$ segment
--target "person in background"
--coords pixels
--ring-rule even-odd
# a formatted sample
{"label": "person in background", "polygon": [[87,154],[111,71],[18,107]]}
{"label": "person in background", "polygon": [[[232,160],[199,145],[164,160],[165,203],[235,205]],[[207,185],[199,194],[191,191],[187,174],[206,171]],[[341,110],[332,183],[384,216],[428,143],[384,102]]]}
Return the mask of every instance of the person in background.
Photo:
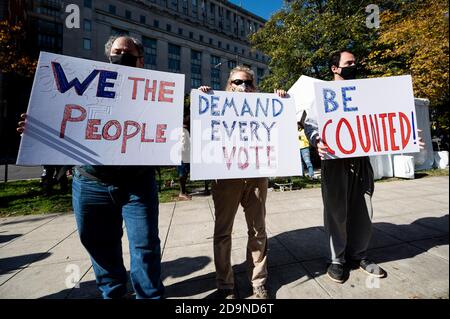
{"label": "person in background", "polygon": [[310,157],[310,148],[309,150],[310,145],[304,131],[304,126],[302,122],[298,122],[298,136],[300,152],[301,155],[302,167],[304,163],[307,169],[306,175],[304,171],[304,174],[309,178],[314,178],[314,171],[312,163]]}
{"label": "person in background", "polygon": [[53,189],[53,185],[59,184],[61,191],[68,191],[68,184],[67,171],[71,169],[71,166],[53,165],[44,165],[41,177],[41,181],[40,185],[46,193],[50,193]]}
{"label": "person in background", "polygon": [[185,116],[183,123],[183,131],[181,139],[182,139],[182,161],[181,165],[177,166],[177,170],[179,178],[180,188],[179,200],[191,200],[192,198],[187,192],[186,185],[188,177],[190,170],[190,143],[189,116]]}

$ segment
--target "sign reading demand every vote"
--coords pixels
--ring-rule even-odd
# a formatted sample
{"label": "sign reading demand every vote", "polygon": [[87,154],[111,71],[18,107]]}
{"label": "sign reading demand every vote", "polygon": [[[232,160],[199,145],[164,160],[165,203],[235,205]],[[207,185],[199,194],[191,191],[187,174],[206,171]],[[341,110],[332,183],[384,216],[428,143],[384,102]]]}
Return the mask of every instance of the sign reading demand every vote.
{"label": "sign reading demand every vote", "polygon": [[411,76],[392,77],[356,80],[321,82],[314,83],[317,118],[319,126],[319,133],[324,142],[329,148],[329,158],[342,158],[389,154],[412,153],[420,151],[414,100]]}
{"label": "sign reading demand every vote", "polygon": [[20,146],[17,165],[39,165],[43,164],[64,165],[91,164],[98,165],[179,165],[181,161],[180,136],[182,129],[184,82],[184,75],[153,71],[41,52],[35,76],[27,113],[27,122]]}
{"label": "sign reading demand every vote", "polygon": [[295,110],[295,106],[292,98],[282,98],[275,94],[257,93],[239,93],[219,91],[212,91],[207,94],[197,90],[191,90],[191,180],[242,178],[301,175],[300,154],[297,139],[297,128]]}

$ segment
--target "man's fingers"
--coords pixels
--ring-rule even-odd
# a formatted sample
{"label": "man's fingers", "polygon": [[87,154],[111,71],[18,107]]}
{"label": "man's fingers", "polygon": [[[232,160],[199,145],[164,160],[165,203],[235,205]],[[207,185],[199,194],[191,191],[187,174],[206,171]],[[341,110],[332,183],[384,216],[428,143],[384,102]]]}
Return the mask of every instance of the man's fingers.
{"label": "man's fingers", "polygon": [[23,119],[26,119],[27,115],[27,113],[23,113],[19,116]]}
{"label": "man's fingers", "polygon": [[206,93],[211,90],[211,87],[207,86],[203,86],[199,87],[199,90],[205,93]]}
{"label": "man's fingers", "polygon": [[280,90],[275,90],[275,92],[278,96],[282,97],[286,97],[287,96],[287,92],[283,90],[279,89]]}

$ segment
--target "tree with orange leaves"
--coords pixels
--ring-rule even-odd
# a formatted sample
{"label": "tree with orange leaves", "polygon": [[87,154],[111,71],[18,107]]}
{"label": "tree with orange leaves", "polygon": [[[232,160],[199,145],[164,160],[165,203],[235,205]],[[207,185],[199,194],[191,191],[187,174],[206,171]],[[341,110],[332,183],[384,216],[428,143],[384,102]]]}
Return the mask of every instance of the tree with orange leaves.
{"label": "tree with orange leaves", "polygon": [[31,58],[21,51],[19,43],[24,39],[24,32],[22,27],[20,24],[12,25],[6,20],[4,21],[0,21],[0,72],[5,74],[10,73],[26,76],[28,77],[33,75],[37,64],[37,61]]}

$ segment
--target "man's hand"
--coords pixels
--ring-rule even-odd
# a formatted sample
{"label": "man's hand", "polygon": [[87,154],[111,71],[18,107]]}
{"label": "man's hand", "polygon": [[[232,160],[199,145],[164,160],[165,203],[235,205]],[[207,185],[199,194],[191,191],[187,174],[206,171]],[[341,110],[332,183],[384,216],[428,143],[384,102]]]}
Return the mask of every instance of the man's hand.
{"label": "man's hand", "polygon": [[199,90],[203,92],[203,93],[207,93],[212,90],[211,87],[207,86],[201,86],[197,89]]}
{"label": "man's hand", "polygon": [[276,89],[275,91],[274,89],[274,93],[275,93],[280,97],[284,98],[288,96],[287,92],[284,90],[280,89]]}
{"label": "man's hand", "polygon": [[18,127],[16,129],[17,132],[22,134],[24,132],[25,128],[27,114],[26,113],[22,113],[20,116],[20,117],[22,120],[18,122]]}
{"label": "man's hand", "polygon": [[316,142],[318,153],[321,159],[323,160],[326,154],[327,156],[328,152],[328,147],[325,145],[320,137],[317,137],[317,144]]}

